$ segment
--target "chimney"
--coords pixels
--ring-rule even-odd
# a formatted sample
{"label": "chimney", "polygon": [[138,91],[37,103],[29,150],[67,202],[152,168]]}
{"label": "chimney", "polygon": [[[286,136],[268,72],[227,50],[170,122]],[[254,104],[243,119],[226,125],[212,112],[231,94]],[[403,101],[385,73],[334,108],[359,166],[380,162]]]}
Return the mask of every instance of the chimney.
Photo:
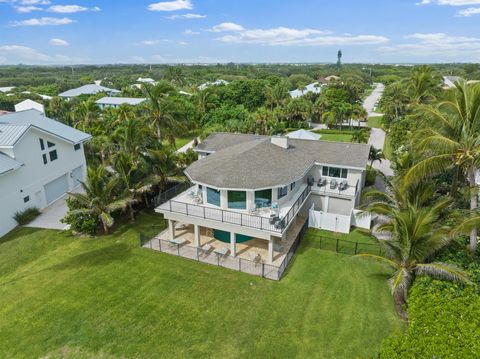
{"label": "chimney", "polygon": [[101,82],[101,80],[96,80],[95,82],[94,80],[94,84],[98,86],[100,86]]}
{"label": "chimney", "polygon": [[288,141],[288,137],[282,136],[272,136],[271,139],[271,143],[282,148],[287,149],[288,149],[289,146]]}

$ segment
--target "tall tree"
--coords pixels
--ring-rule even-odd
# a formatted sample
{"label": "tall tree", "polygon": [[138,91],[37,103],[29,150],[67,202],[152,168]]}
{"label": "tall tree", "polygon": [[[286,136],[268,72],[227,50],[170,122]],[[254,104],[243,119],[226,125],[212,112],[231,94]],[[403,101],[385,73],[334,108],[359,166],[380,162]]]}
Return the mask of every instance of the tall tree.
{"label": "tall tree", "polygon": [[[480,167],[480,85],[468,85],[463,82],[457,84],[452,100],[444,101],[434,106],[421,106],[422,122],[423,129],[417,131],[414,141],[415,147],[424,157],[406,173],[408,183],[418,178],[425,178],[448,171],[453,174],[452,196],[456,196],[457,186],[463,175],[466,181],[470,197],[470,211],[478,211],[478,194],[475,176]],[[474,253],[477,248],[477,228],[472,228],[470,235],[470,250]]]}

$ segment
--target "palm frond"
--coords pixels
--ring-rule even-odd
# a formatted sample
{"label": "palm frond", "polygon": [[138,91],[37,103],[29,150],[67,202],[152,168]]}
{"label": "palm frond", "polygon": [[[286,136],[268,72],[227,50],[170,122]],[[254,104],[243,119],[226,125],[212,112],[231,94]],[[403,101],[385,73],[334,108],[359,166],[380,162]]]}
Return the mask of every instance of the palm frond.
{"label": "palm frond", "polygon": [[451,281],[467,283],[472,283],[467,273],[460,268],[454,265],[446,263],[440,262],[432,262],[434,263],[422,264],[417,264],[414,270],[417,275],[424,275],[430,276],[437,279],[446,279]]}
{"label": "palm frond", "polygon": [[353,258],[359,258],[375,260],[376,261],[386,265],[394,269],[398,269],[398,264],[394,261],[384,257],[376,255],[364,253],[360,254],[358,254],[353,256]]}

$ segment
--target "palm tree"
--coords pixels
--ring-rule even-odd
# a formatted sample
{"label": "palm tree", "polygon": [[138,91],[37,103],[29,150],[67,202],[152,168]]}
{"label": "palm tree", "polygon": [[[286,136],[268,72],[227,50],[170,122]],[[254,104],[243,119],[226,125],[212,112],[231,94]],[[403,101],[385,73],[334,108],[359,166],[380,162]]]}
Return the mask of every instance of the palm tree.
{"label": "palm tree", "polygon": [[113,226],[115,220],[110,214],[117,210],[126,208],[127,203],[125,199],[116,197],[116,191],[118,187],[118,180],[114,177],[108,176],[104,166],[99,166],[95,168],[89,167],[87,173],[87,181],[80,183],[85,193],[69,193],[69,195],[75,199],[79,204],[83,208],[71,211],[71,213],[86,213],[95,215],[102,222],[104,233],[108,234],[109,228]]}
{"label": "palm tree", "polygon": [[[411,182],[416,178],[426,178],[444,172],[453,172],[453,181],[451,195],[455,196],[460,175],[464,175],[469,188],[470,196],[470,210],[473,212],[478,210],[478,195],[476,189],[475,175],[480,167],[480,85],[468,85],[464,82],[457,83],[453,99],[441,102],[435,106],[421,106],[420,111],[423,115],[422,123],[423,129],[417,131],[414,141],[416,149],[425,157],[411,168],[406,175],[407,182]],[[477,227],[471,229],[470,238],[470,249],[473,254],[477,248]]]}
{"label": "palm tree", "polygon": [[267,101],[270,105],[270,111],[277,107],[285,103],[289,96],[288,87],[288,83],[285,81],[281,81],[276,84],[272,86],[266,87],[265,94]]}
{"label": "palm tree", "polygon": [[90,130],[95,122],[99,119],[100,115],[100,109],[93,99],[88,99],[88,100],[80,102],[74,109],[72,116],[73,116],[74,124],[75,127],[82,130],[84,133]]}
{"label": "palm tree", "polygon": [[129,118],[119,126],[116,129],[113,134],[113,137],[120,146],[122,150],[130,154],[135,155],[145,151],[154,141],[150,130],[143,121],[135,118]]}
{"label": "palm tree", "polygon": [[411,100],[414,104],[427,103],[431,101],[435,98],[435,94],[440,90],[440,79],[436,77],[433,73],[433,69],[427,65],[423,65],[419,67],[414,69],[412,76],[408,79],[407,90],[409,96]]}
{"label": "palm tree", "polygon": [[372,146],[370,149],[369,155],[369,159],[371,162],[371,166],[373,166],[373,164],[375,161],[379,161],[381,163],[383,158],[385,158],[384,155],[383,151]]}
{"label": "palm tree", "polygon": [[151,149],[145,154],[144,158],[150,175],[144,182],[154,185],[158,185],[163,192],[169,182],[183,182],[186,180],[177,164],[177,154],[171,149],[166,147],[162,149]]}
{"label": "palm tree", "polygon": [[377,226],[376,231],[380,233],[388,233],[387,239],[378,239],[383,255],[361,254],[356,256],[372,259],[380,262],[395,270],[389,281],[396,309],[402,319],[407,320],[407,314],[405,307],[409,289],[417,276],[428,276],[440,279],[469,283],[469,279],[466,273],[459,268],[447,263],[431,261],[436,253],[447,246],[452,241],[451,228],[443,224],[445,220],[441,217],[451,202],[449,198],[432,202],[433,188],[430,184],[418,183],[405,192],[400,186],[388,182],[389,192],[375,190],[366,191],[364,197],[371,200],[365,211],[381,215],[386,220]]}
{"label": "palm tree", "polygon": [[133,222],[135,219],[133,204],[138,202],[140,197],[151,190],[151,186],[145,182],[145,172],[141,169],[142,164],[138,162],[138,156],[131,153],[124,152],[120,152],[113,158],[113,167],[120,183],[125,190],[126,194],[125,197],[125,202],[128,207],[131,219]]}
{"label": "palm tree", "polygon": [[178,102],[174,100],[174,96],[176,96],[176,89],[164,81],[160,81],[157,85],[153,86],[147,85],[143,85],[143,90],[149,101],[148,110],[148,116],[152,126],[156,131],[157,140],[162,141],[164,135],[171,140],[174,134],[185,128],[185,118],[182,110]]}

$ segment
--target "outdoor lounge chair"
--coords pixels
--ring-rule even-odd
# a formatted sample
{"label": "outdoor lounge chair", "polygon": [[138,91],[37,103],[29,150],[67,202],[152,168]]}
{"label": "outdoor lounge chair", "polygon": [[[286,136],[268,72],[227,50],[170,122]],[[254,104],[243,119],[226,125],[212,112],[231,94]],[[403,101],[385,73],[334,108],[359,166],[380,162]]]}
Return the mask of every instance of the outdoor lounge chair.
{"label": "outdoor lounge chair", "polygon": [[324,178],[320,178],[317,183],[317,187],[322,187],[326,185],[326,179]]}
{"label": "outdoor lounge chair", "polygon": [[330,189],[336,189],[337,185],[337,181],[334,179],[333,178],[330,182]]}
{"label": "outdoor lounge chair", "polygon": [[342,181],[339,185],[339,190],[341,190],[342,191],[347,189],[348,187],[348,182],[346,181]]}

